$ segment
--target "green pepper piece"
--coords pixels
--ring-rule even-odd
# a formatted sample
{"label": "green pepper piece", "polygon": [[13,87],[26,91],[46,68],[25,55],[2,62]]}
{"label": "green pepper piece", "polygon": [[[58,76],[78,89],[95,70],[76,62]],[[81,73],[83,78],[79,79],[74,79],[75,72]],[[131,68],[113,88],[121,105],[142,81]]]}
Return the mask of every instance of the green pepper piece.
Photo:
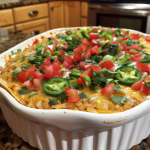
{"label": "green pepper piece", "polygon": [[54,77],[50,79],[46,81],[45,81],[42,87],[43,91],[48,95],[53,96],[57,96],[61,94],[63,92],[64,92],[65,87],[70,88],[70,82],[69,84],[68,80],[65,79],[60,77]]}
{"label": "green pepper piece", "polygon": [[83,38],[83,37],[80,31],[76,31],[78,32],[75,34],[81,41]]}
{"label": "green pepper piece", "polygon": [[80,75],[75,73],[71,73],[68,75],[72,78],[78,79],[80,76]]}
{"label": "green pepper piece", "polygon": [[66,37],[66,41],[71,41],[73,36],[75,35],[69,35]]}
{"label": "green pepper piece", "polygon": [[115,74],[115,78],[120,81],[118,81],[118,82],[124,85],[128,85],[129,86],[136,82],[142,78],[142,74],[141,71],[135,68],[129,66],[126,66],[119,68],[115,71],[118,73]]}
{"label": "green pepper piece", "polygon": [[46,57],[50,55],[51,55],[51,53],[48,49],[44,54],[43,56]]}
{"label": "green pepper piece", "polygon": [[77,80],[77,79],[73,80],[70,80],[70,84],[72,85],[76,85],[77,83],[76,84]]}
{"label": "green pepper piece", "polygon": [[91,83],[91,78],[87,75],[83,75],[83,77],[86,87],[90,87]]}

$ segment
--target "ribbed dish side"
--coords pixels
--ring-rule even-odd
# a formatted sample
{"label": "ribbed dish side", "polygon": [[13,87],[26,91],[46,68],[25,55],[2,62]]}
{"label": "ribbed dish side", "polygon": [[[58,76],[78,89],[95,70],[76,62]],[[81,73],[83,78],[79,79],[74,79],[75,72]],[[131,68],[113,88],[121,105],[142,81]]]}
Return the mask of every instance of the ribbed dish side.
{"label": "ribbed dish side", "polygon": [[74,132],[62,131],[62,130],[51,127],[46,126],[24,119],[1,103],[1,108],[7,122],[12,129],[15,134],[16,134],[31,145],[31,146],[36,147],[41,150],[126,150],[139,143],[140,143],[140,141],[148,136],[150,132],[150,113],[132,122],[116,128],[111,129],[107,131],[102,132],[98,131],[94,131]]}

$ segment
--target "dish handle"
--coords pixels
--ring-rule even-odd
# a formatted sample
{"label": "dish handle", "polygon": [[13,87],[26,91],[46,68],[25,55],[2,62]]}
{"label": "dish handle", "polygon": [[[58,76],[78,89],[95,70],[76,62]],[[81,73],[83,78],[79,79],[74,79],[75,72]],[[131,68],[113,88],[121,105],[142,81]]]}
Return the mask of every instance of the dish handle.
{"label": "dish handle", "polygon": [[12,109],[7,102],[7,99],[5,95],[3,89],[4,91],[4,89],[0,87],[0,103],[4,104],[5,106],[12,110]]}

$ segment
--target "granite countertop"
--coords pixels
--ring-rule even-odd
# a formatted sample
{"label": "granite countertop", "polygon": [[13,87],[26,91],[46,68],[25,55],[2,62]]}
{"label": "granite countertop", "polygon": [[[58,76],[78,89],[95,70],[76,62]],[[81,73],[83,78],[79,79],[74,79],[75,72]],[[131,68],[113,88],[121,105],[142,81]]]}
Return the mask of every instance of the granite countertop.
{"label": "granite countertop", "polygon": [[[11,3],[0,4],[0,9],[4,9],[16,7],[21,6],[23,6],[35,4],[48,2],[55,1],[62,1],[64,0],[19,0],[19,2],[15,2]],[[72,1],[84,1],[88,2],[90,0],[71,0]],[[65,0],[65,1],[69,1],[69,0]]]}
{"label": "granite countertop", "polygon": [[[15,134],[13,134],[12,130],[11,130],[6,122],[2,112],[0,108],[0,150],[39,150],[36,148],[31,147],[28,143],[25,142]],[[9,30],[2,28],[0,28],[0,53],[1,53],[5,51],[23,41],[33,36],[32,34],[29,34],[15,31]],[[150,136],[149,134],[148,138],[144,139],[141,143],[137,145],[132,147],[130,150],[150,150]]]}

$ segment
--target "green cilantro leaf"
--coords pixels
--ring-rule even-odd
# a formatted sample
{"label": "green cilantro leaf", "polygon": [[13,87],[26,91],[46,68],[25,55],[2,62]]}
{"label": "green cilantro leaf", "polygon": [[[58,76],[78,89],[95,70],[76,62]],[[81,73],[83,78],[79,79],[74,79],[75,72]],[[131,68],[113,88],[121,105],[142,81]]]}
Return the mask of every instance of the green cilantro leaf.
{"label": "green cilantro leaf", "polygon": [[19,67],[15,69],[14,68],[12,75],[14,78],[17,77],[17,76],[19,73],[20,72],[23,70]]}
{"label": "green cilantro leaf", "polygon": [[64,72],[63,70],[61,73],[61,76],[63,76]]}
{"label": "green cilantro leaf", "polygon": [[18,91],[19,96],[20,95],[25,94],[31,91],[30,89],[29,89],[25,86],[21,87],[21,90]]}
{"label": "green cilantro leaf", "polygon": [[118,44],[111,44],[109,45],[110,47],[107,54],[108,55],[114,56],[115,54],[116,49],[119,47]]}
{"label": "green cilantro leaf", "polygon": [[29,65],[24,63],[20,65],[22,66],[20,67],[28,68],[32,65]]}
{"label": "green cilantro leaf", "polygon": [[41,83],[45,82],[44,81],[43,77],[41,80]]}
{"label": "green cilantro leaf", "polygon": [[88,97],[83,93],[79,93],[78,95],[81,99],[86,98]]}
{"label": "green cilantro leaf", "polygon": [[130,100],[125,97],[118,97],[112,94],[111,93],[111,97],[114,102],[118,104],[122,104],[128,101]]}
{"label": "green cilantro leaf", "polygon": [[21,49],[17,49],[17,53],[19,54],[22,50]]}
{"label": "green cilantro leaf", "polygon": [[60,99],[62,104],[63,102],[64,104],[65,100],[67,101],[68,100],[68,96],[67,93],[63,93],[65,92],[61,93],[58,97],[58,99]]}
{"label": "green cilantro leaf", "polygon": [[77,84],[72,87],[74,89],[84,89],[82,85],[81,84]]}
{"label": "green cilantro leaf", "polygon": [[150,82],[149,82],[147,83],[146,84],[147,88],[150,89]]}
{"label": "green cilantro leaf", "polygon": [[123,90],[119,87],[121,86],[117,86],[113,85],[112,88],[116,91],[118,91],[124,93],[124,91],[121,91]]}
{"label": "green cilantro leaf", "polygon": [[32,91],[29,96],[29,97],[38,93],[39,92],[34,92]]}
{"label": "green cilantro leaf", "polygon": [[49,99],[49,104],[54,105],[58,104],[57,103],[57,99],[51,99],[50,101]]}
{"label": "green cilantro leaf", "polygon": [[31,76],[26,78],[31,81],[32,83],[33,79]]}
{"label": "green cilantro leaf", "polygon": [[15,55],[14,51],[11,51],[11,55]]}
{"label": "green cilantro leaf", "polygon": [[21,61],[21,62],[25,61],[25,59],[24,57]]}

